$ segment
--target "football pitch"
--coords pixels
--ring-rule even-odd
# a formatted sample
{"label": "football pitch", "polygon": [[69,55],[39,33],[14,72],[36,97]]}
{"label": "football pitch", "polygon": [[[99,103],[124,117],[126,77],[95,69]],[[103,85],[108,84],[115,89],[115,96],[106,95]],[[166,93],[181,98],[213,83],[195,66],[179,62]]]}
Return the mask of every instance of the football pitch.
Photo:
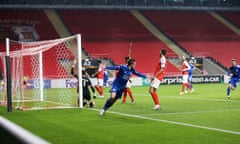
{"label": "football pitch", "polygon": [[105,90],[105,99],[95,99],[96,104],[96,108],[70,109],[62,109],[23,111],[14,110],[12,113],[8,113],[5,107],[0,107],[0,114],[6,118],[14,122],[35,134],[54,144],[78,144],[82,143],[87,144],[146,144],[209,144],[240,144],[240,88],[233,91],[231,95],[231,100],[226,100],[226,92],[227,84],[194,84],[195,91],[190,94],[178,95],[181,89],[181,85],[161,85],[158,90],[159,97],[161,102],[161,110],[157,111],[152,111],[153,103],[152,99],[148,92],[148,87],[132,87],[132,91],[136,101],[136,104],[131,104],[129,96],[126,103],[122,104],[120,99],[106,112],[104,116],[99,116],[99,109],[101,109],[109,95],[107,87]]}

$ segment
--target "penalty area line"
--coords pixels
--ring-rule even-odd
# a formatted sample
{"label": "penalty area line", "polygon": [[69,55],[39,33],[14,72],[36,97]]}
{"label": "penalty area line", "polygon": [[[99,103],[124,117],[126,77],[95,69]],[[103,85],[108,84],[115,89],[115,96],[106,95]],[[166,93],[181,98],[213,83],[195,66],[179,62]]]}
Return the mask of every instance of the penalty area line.
{"label": "penalty area line", "polygon": [[[177,125],[185,126],[190,127],[203,129],[207,130],[220,132],[227,133],[231,134],[240,135],[240,132],[236,131],[227,130],[223,129],[210,127],[198,125],[191,124],[187,123],[172,121],[160,119],[147,117],[143,116],[136,115],[123,113],[111,111],[107,111],[107,113],[110,113],[123,116],[135,118],[147,120],[160,122],[172,124]],[[99,111],[99,109],[90,109],[92,110]]]}

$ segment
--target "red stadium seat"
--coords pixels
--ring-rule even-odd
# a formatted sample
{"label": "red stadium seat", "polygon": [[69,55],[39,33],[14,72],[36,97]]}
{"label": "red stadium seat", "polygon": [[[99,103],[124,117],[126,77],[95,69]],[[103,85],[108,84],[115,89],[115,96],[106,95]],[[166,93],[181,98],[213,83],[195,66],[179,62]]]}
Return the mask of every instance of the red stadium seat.
{"label": "red stadium seat", "polygon": [[[82,33],[83,46],[90,54],[92,56],[107,56],[111,59],[118,64],[124,64],[124,58],[128,55],[128,51],[129,43],[133,41],[133,45],[131,49],[131,56],[137,60],[137,69],[142,72],[149,73],[153,72],[157,63],[159,59],[159,53],[162,48],[167,49],[169,53],[174,54],[174,52],[170,49],[162,42],[152,35],[131,13],[127,11],[86,11],[62,10],[58,12],[72,32],[73,34]],[[179,72],[179,70],[173,65],[169,62],[169,68],[175,72]]]}
{"label": "red stadium seat", "polygon": [[[235,58],[240,59],[240,54],[239,56],[240,51],[239,46],[240,48],[240,36],[236,34],[220,22],[213,17],[207,12],[199,12],[177,11],[144,11],[144,14],[148,17],[166,33],[178,43],[193,55],[199,55],[200,53],[205,54],[202,56],[211,56],[224,65],[228,67],[231,63],[230,64],[230,59],[234,57]],[[234,19],[238,19],[239,22],[239,17],[234,17]]]}

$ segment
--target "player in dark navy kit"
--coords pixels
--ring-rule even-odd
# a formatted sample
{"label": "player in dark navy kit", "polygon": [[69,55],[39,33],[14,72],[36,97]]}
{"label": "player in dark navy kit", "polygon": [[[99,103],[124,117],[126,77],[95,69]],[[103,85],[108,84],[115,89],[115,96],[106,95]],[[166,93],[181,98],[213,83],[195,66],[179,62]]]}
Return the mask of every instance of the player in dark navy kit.
{"label": "player in dark navy kit", "polygon": [[[91,88],[92,92],[94,95],[95,97],[95,91],[94,87],[93,87],[91,82],[89,78],[88,77],[87,72],[83,70],[82,73],[82,82],[83,98],[83,106],[88,105],[86,106],[93,107],[94,107],[95,103],[91,100],[91,94],[89,90],[89,86]],[[77,80],[79,80],[75,70],[76,67],[74,66],[77,64],[73,64],[72,66],[71,73]],[[79,88],[77,85],[77,93],[79,93]],[[79,97],[78,99],[78,106],[79,104]]]}
{"label": "player in dark navy kit", "polygon": [[149,77],[145,75],[137,72],[135,69],[136,63],[135,59],[129,59],[127,65],[113,66],[107,66],[106,69],[111,70],[117,70],[119,71],[114,81],[113,82],[110,92],[110,98],[108,98],[104,106],[100,111],[99,113],[100,115],[104,115],[104,114],[116,101],[116,100],[121,98],[122,94],[126,87],[126,85],[131,75],[133,74],[140,77],[146,78]]}
{"label": "player in dark navy kit", "polygon": [[228,81],[227,95],[227,99],[230,99],[230,96],[231,90],[235,90],[237,86],[240,81],[240,65],[237,64],[237,60],[236,59],[232,59],[232,65],[229,69],[228,71],[228,75],[230,78],[229,83]]}
{"label": "player in dark navy kit", "polygon": [[89,86],[91,88],[92,94],[93,92],[95,96],[95,90],[91,83],[91,82],[87,75],[85,71],[82,71],[82,81],[83,97],[83,106],[87,105],[86,104],[90,107],[93,107],[94,105],[94,103],[91,99],[91,94],[89,90]]}

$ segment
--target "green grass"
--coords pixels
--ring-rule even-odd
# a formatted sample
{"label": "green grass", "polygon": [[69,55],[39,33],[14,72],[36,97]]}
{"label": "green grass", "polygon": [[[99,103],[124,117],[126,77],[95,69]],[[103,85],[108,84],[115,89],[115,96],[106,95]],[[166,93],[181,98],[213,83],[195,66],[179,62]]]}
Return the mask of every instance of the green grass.
{"label": "green grass", "polygon": [[[23,99],[20,95],[20,91],[19,90],[13,94],[12,101],[13,99],[12,105],[13,107],[18,108],[23,107],[23,108],[28,110],[36,108],[44,108],[49,107],[47,108],[66,107],[77,107],[77,98],[78,94],[76,92],[76,88],[68,88],[64,89],[58,88],[53,88],[51,89],[44,89],[43,93],[43,97],[44,101],[40,101],[39,92],[40,94],[39,90],[33,89],[25,89],[24,92],[24,97]],[[7,97],[8,96],[4,95],[4,100],[6,101]],[[0,96],[0,100],[2,100],[3,98],[1,94]],[[67,97],[65,96],[68,95]],[[24,98],[24,102],[23,100]]]}
{"label": "green grass", "polygon": [[[131,104],[129,98],[126,104],[121,104],[120,100],[115,103],[111,109],[103,116],[99,116],[98,111],[104,104],[108,96],[108,89],[105,89],[105,99],[96,99],[96,109],[91,109],[87,108],[81,109],[67,109],[47,110],[25,111],[19,111],[15,110],[11,113],[6,112],[6,107],[0,107],[0,114],[12,121],[29,130],[35,134],[55,144],[63,144],[67,143],[72,144],[88,143],[107,144],[111,144],[134,143],[139,144],[143,143],[150,144],[157,144],[155,143],[167,144],[239,144],[240,140],[240,88],[232,92],[230,101],[226,101],[226,84],[199,84],[194,86],[195,92],[191,94],[178,95],[182,85],[161,85],[158,90],[159,97],[161,102],[161,110],[157,111],[150,110],[153,106],[153,102],[151,97],[148,93],[148,87],[133,87],[132,89],[136,102],[135,104]],[[237,132],[237,134],[228,133],[217,130],[208,130],[212,128]],[[198,128],[194,126],[200,126],[205,128]],[[185,127],[183,124],[189,124]],[[178,123],[173,124],[172,122]]]}

